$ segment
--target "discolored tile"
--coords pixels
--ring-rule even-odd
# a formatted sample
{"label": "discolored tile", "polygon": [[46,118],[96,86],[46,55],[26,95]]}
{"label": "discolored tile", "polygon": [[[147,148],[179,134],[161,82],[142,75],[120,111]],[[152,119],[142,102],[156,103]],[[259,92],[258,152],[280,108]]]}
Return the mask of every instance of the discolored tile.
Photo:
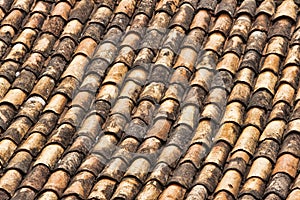
{"label": "discolored tile", "polygon": [[[190,29],[194,29],[199,28],[203,30],[204,31],[208,31],[208,30],[210,23],[210,15],[208,11],[206,10],[199,10],[195,15],[190,26]],[[201,2],[203,2],[202,0],[200,3],[201,6]]]}
{"label": "discolored tile", "polygon": [[294,1],[289,0],[284,2],[278,6],[277,10],[274,16],[273,15],[273,20],[276,20],[281,17],[287,17],[294,21],[296,20],[296,16],[297,8],[298,8]]}
{"label": "discolored tile", "polygon": [[190,29],[189,28],[189,24],[191,23],[194,11],[193,7],[191,5],[187,4],[182,4],[179,8],[175,15],[173,16],[172,20],[169,25],[169,27],[178,26],[180,26],[186,30]]}
{"label": "discolored tile", "polygon": [[98,198],[101,199],[109,199],[111,196],[115,188],[116,182],[116,181],[106,178],[102,178],[104,179],[101,179],[95,184],[90,193],[88,197],[88,199]]}
{"label": "discolored tile", "polygon": [[142,200],[146,199],[153,200],[157,199],[162,191],[162,187],[157,181],[153,180],[152,181],[148,181],[141,190],[135,198],[138,200]]}

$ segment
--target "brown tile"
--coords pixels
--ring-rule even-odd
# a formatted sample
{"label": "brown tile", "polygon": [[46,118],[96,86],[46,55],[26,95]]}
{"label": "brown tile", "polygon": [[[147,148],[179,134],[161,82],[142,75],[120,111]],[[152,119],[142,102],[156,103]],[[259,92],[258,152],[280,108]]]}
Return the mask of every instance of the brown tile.
{"label": "brown tile", "polygon": [[173,59],[174,61],[175,54],[171,49],[167,48],[164,48],[160,50],[156,59],[155,64],[157,65],[161,65],[166,67],[167,68],[171,68],[173,64]]}
{"label": "brown tile", "polygon": [[[269,182],[267,187],[265,191],[265,196],[272,194],[272,193],[278,195],[278,196],[280,199],[284,199],[287,197],[290,185],[292,180],[291,179],[287,174],[282,173],[278,173],[274,175]],[[274,196],[273,198],[269,198],[271,199],[275,199]],[[264,199],[268,199],[268,197],[267,197]]]}
{"label": "brown tile", "polygon": [[62,17],[66,22],[68,19],[69,13],[71,9],[71,5],[66,2],[58,2],[55,6],[51,12],[51,16],[57,16]]}
{"label": "brown tile", "polygon": [[276,6],[274,1],[272,0],[265,0],[267,1],[263,1],[260,5],[256,11],[256,14],[260,14],[263,13],[267,14],[271,16],[274,14]]}
{"label": "brown tile", "polygon": [[[251,89],[247,84],[241,83],[237,83],[233,88],[228,98],[228,102],[232,102],[236,101],[242,103],[244,106],[247,105],[248,102],[251,94]],[[243,68],[246,69],[248,68]]]}
{"label": "brown tile", "polygon": [[215,104],[211,103],[206,105],[205,106],[202,112],[200,117],[201,119],[205,119],[212,120],[214,122],[218,122],[220,117],[220,112],[221,112],[220,108]]}
{"label": "brown tile", "polygon": [[109,133],[114,134],[118,137],[120,137],[123,132],[125,125],[127,121],[125,117],[122,115],[118,114],[114,114],[109,117],[104,125],[103,130],[105,133]]}
{"label": "brown tile", "polygon": [[[203,30],[204,31],[208,31],[209,26],[210,22],[211,18],[210,20],[210,15],[208,11],[206,10],[199,10],[195,16],[194,17],[190,26],[190,28],[191,30],[197,28],[199,28]],[[201,6],[201,5],[202,0],[199,5]]]}
{"label": "brown tile", "polygon": [[[234,15],[237,4],[238,3],[234,0],[228,0],[220,2],[216,8],[215,13],[217,15],[223,12],[224,12],[228,13],[232,18],[233,16]],[[229,6],[230,5],[232,6]]]}
{"label": "brown tile", "polygon": [[58,197],[56,193],[52,191],[46,191],[42,193],[38,196],[38,199],[40,200],[58,200]]}
{"label": "brown tile", "polygon": [[279,200],[282,198],[280,196],[274,193],[272,193],[268,194],[265,198],[265,200]]}
{"label": "brown tile", "polygon": [[276,162],[277,156],[279,149],[279,145],[276,141],[272,140],[265,140],[260,143],[254,156],[255,157],[264,157],[269,159],[272,163],[273,165]]}
{"label": "brown tile", "polygon": [[216,134],[214,141],[218,142],[221,141],[225,142],[231,146],[232,147],[233,147],[238,137],[240,130],[239,126],[233,123],[225,123],[221,125],[217,133]]}
{"label": "brown tile", "polygon": [[163,191],[159,198],[160,200],[164,199],[168,199],[168,200],[172,199],[183,200],[184,198],[184,196],[187,190],[181,186],[180,186],[176,184],[172,184],[170,185],[164,190]]}
{"label": "brown tile", "polygon": [[2,166],[7,164],[8,160],[10,159],[14,152],[17,147],[15,143],[11,140],[7,139],[2,139],[0,142],[1,146],[0,151],[0,161]]}
{"label": "brown tile", "polygon": [[131,163],[130,167],[129,167],[124,175],[125,177],[129,177],[132,176],[139,180],[139,181],[144,182],[146,179],[149,172],[151,168],[151,163],[149,163],[149,161],[143,158],[139,158],[135,160]]}
{"label": "brown tile", "polygon": [[[247,180],[243,186],[240,192],[240,195],[248,194],[253,195],[256,199],[262,198],[265,187],[265,183],[258,177],[254,177],[252,178]],[[244,199],[246,198],[241,198]]]}
{"label": "brown tile", "polygon": [[[132,139],[138,140],[140,142],[144,137],[146,133],[148,127],[147,126],[147,125],[142,119],[138,118],[133,118],[125,128],[123,137],[125,137],[129,139],[131,138]],[[132,156],[130,155],[128,155],[128,156]],[[152,117],[151,115],[150,117]],[[127,152],[126,154],[127,156]],[[152,123],[152,120],[151,121]]]}
{"label": "brown tile", "polygon": [[188,30],[193,17],[194,9],[191,5],[187,4],[181,4],[181,5],[176,13],[173,17],[171,23],[170,21],[169,27],[177,26],[181,26],[183,29]]}
{"label": "brown tile", "polygon": [[107,163],[106,159],[100,155],[91,153],[93,154],[88,155],[85,159],[81,164],[79,168],[78,167],[78,172],[83,171],[89,171],[89,172],[94,174],[95,177],[98,176],[98,175]]}
{"label": "brown tile", "polygon": [[10,11],[2,21],[1,24],[4,25],[9,25],[16,29],[19,29],[25,16],[25,13],[18,9],[14,9]]}
{"label": "brown tile", "polygon": [[159,107],[155,116],[156,119],[161,118],[159,117],[165,118],[169,120],[176,120],[178,112],[178,109],[179,103],[171,99],[166,99],[168,100],[163,101]]}
{"label": "brown tile", "polygon": [[122,98],[118,99],[113,107],[112,106],[111,113],[112,115],[117,114],[119,114],[123,116],[128,120],[130,120],[131,116],[131,113],[134,107],[134,102],[132,102],[132,100],[128,98]]}
{"label": "brown tile", "polygon": [[42,191],[52,190],[53,191],[59,195],[57,196],[61,196],[64,190],[68,185],[69,179],[70,181],[70,177],[69,175],[66,171],[62,170],[57,170],[51,174],[47,180],[46,184],[43,186]]}
{"label": "brown tile", "polygon": [[262,141],[266,139],[273,139],[278,142],[280,142],[284,131],[285,126],[285,122],[281,120],[276,120],[269,122],[265,128],[260,138],[260,141]]}
{"label": "brown tile", "polygon": [[247,41],[247,46],[245,47],[247,51],[250,50],[255,50],[260,53],[263,49],[265,45],[267,37],[267,34],[265,32],[259,31],[254,30],[249,36],[248,40]]}
{"label": "brown tile", "polygon": [[167,137],[168,137],[168,133],[171,127],[172,123],[171,121],[163,118],[156,120],[154,123],[147,132],[147,138],[153,137],[153,136],[158,138],[164,141],[166,141]]}
{"label": "brown tile", "polygon": [[36,194],[34,190],[31,188],[23,187],[19,189],[18,189],[11,199],[14,200],[23,199],[21,198],[30,199],[34,199]]}
{"label": "brown tile", "polygon": [[60,17],[56,16],[52,16],[46,20],[43,25],[42,28],[43,31],[55,36],[55,37],[59,37],[64,27],[65,23],[64,19]]}
{"label": "brown tile", "polygon": [[145,123],[150,124],[152,121],[153,114],[154,112],[155,106],[152,102],[145,100],[140,102],[137,108],[134,112],[133,118],[138,118],[144,121]]}
{"label": "brown tile", "polygon": [[161,1],[157,4],[155,10],[157,11],[155,12],[162,11],[163,11],[167,13],[172,16],[175,12],[177,5],[178,7],[179,1],[177,0],[164,0],[162,1]]}
{"label": "brown tile", "polygon": [[216,54],[221,55],[222,53],[223,45],[225,41],[225,37],[220,33],[219,32],[215,32],[211,34],[208,38],[204,47],[204,50],[210,50],[215,52]]}
{"label": "brown tile", "polygon": [[252,18],[255,14],[256,9],[257,5],[256,7],[256,1],[252,0],[245,0],[247,1],[243,1],[241,5],[238,8],[235,14],[237,15],[241,15],[245,13],[251,16]]}
{"label": "brown tile", "polygon": [[164,95],[164,98],[163,96],[162,101],[169,100],[173,100],[177,102],[181,102],[182,98],[184,94],[184,87],[181,86],[183,85],[178,84],[174,83],[176,84],[170,84]]}
{"label": "brown tile", "polygon": [[7,130],[2,134],[2,138],[6,138],[10,139],[16,143],[17,144],[19,144],[22,140],[25,135],[29,129],[31,127],[32,123],[28,118],[24,117],[20,117],[16,119],[9,125],[9,126]]}
{"label": "brown tile", "polygon": [[[227,36],[230,30],[232,23],[232,18],[226,13],[221,13],[217,18],[211,30],[210,29],[210,33],[215,32],[220,32],[223,36]],[[227,6],[224,6],[224,9],[227,9]],[[219,7],[220,9],[220,5],[219,3]]]}
{"label": "brown tile", "polygon": [[[19,89],[10,89],[6,94],[2,100],[1,101],[2,105],[4,103],[8,103],[12,105],[16,109],[18,109],[22,104],[25,100],[25,99],[27,96],[25,92]],[[19,98],[16,98],[17,97]]]}
{"label": "brown tile", "polygon": [[237,123],[235,124],[242,125],[243,123],[243,116],[245,111],[245,107],[241,103],[237,102],[231,102],[231,103],[227,105],[225,110],[223,118],[222,117],[221,123],[230,122]]}
{"label": "brown tile", "polygon": [[156,103],[160,102],[161,98],[162,98],[163,92],[165,89],[165,87],[163,83],[157,83],[153,82],[146,86],[140,95],[140,100],[148,100],[153,102]]}
{"label": "brown tile", "polygon": [[192,144],[188,149],[186,153],[182,159],[181,158],[180,163],[189,162],[190,162],[198,169],[199,169],[202,163],[202,161],[205,156],[206,150],[206,146],[205,146],[201,144]]}
{"label": "brown tile", "polygon": [[42,69],[45,59],[40,53],[31,53],[26,59],[23,64],[22,67],[24,69],[31,71],[38,77]]}
{"label": "brown tile", "polygon": [[291,200],[295,198],[296,196],[296,198],[300,196],[300,190],[298,189],[291,191],[287,197],[286,199],[289,200]]}
{"label": "brown tile", "polygon": [[207,199],[208,195],[208,191],[207,191],[206,187],[205,187],[202,185],[197,185],[195,186],[191,189],[186,197],[187,200],[203,200]]}
{"label": "brown tile", "polygon": [[[264,90],[259,90],[255,92],[254,92],[251,97],[248,107],[248,109],[251,108],[258,108],[266,110],[266,111],[271,109],[271,105],[272,106],[270,102],[272,101],[272,96],[268,91]],[[249,112],[251,112],[250,110]]]}
{"label": "brown tile", "polygon": [[198,107],[197,107],[194,105],[186,104],[182,109],[181,113],[178,117],[175,125],[185,125],[192,129],[194,129],[196,126],[199,120],[200,113]]}
{"label": "brown tile", "polygon": [[99,153],[99,154],[104,156],[105,157],[110,157],[112,152],[113,152],[115,147],[117,143],[118,142],[116,137],[115,136],[110,134],[109,136],[108,134],[99,138],[98,142],[96,143],[91,152],[94,153]]}
{"label": "brown tile", "polygon": [[66,61],[63,57],[59,56],[56,56],[52,57],[47,65],[46,69],[43,73],[42,75],[47,75],[51,77],[55,80],[57,81],[60,78],[61,74],[64,70],[65,66],[67,62]]}
{"label": "brown tile", "polygon": [[283,19],[276,20],[273,25],[270,29],[268,34],[268,38],[270,38],[274,36],[278,36],[285,37],[289,39],[291,33],[290,33],[292,25],[290,19],[289,19],[281,18]]}
{"label": "brown tile", "polygon": [[291,44],[296,45],[298,44],[299,46],[300,42],[300,30],[298,26],[298,29],[293,33],[291,41]]}
{"label": "brown tile", "polygon": [[65,148],[69,145],[70,140],[72,133],[73,132],[75,131],[73,127],[69,124],[61,124],[54,130],[50,136],[50,137],[47,142],[47,146],[49,144],[59,144]]}
{"label": "brown tile", "polygon": [[26,70],[22,70],[19,75],[15,80],[13,84],[12,83],[12,88],[16,89],[20,89],[28,94],[32,89],[34,86],[34,85],[36,78],[34,74],[30,71]]}
{"label": "brown tile", "polygon": [[[141,142],[137,139],[133,137],[128,136],[124,138],[126,139],[122,139],[122,142],[121,142],[116,150],[113,155],[113,159],[116,158],[120,158],[129,163],[132,161],[134,152],[136,152],[137,149],[140,143]],[[134,168],[132,168],[130,174],[132,172],[136,173],[136,169]],[[129,172],[128,170],[127,172]]]}
{"label": "brown tile", "polygon": [[164,147],[157,161],[157,163],[163,162],[168,164],[171,168],[175,168],[180,157],[181,157],[182,153],[180,148],[174,145],[169,145],[165,147]]}
{"label": "brown tile", "polygon": [[101,87],[99,92],[96,97],[97,100],[103,100],[109,102],[110,104],[114,104],[115,101],[119,93],[119,89],[116,85],[110,84],[106,84]]}
{"label": "brown tile", "polygon": [[1,39],[4,43],[5,41],[5,44],[10,44],[10,43],[12,39],[15,35],[16,34],[14,29],[15,28],[10,25],[5,25],[0,28],[0,33]]}
{"label": "brown tile", "polygon": [[42,187],[43,185],[46,181],[48,177],[50,171],[49,170],[45,165],[38,165],[34,167],[31,170],[24,179],[20,186],[21,188],[23,187],[27,187],[32,188],[35,190],[39,191]]}
{"label": "brown tile", "polygon": [[34,156],[38,155],[37,154],[43,147],[46,142],[46,139],[42,134],[38,133],[31,133],[26,139],[18,148],[18,150],[22,151],[27,151]]}
{"label": "brown tile", "polygon": [[212,141],[210,140],[212,139],[211,137],[215,129],[215,125],[211,120],[207,120],[205,119],[200,121],[196,130],[195,129],[195,134],[191,142],[191,144],[196,144],[194,143],[202,144],[208,147],[210,147]]}
{"label": "brown tile", "polygon": [[231,73],[231,74],[235,74],[238,69],[239,65],[239,58],[236,54],[232,53],[227,53],[223,55],[223,56],[217,65],[216,69],[219,70],[225,70]]}
{"label": "brown tile", "polygon": [[124,178],[118,186],[115,191],[111,199],[117,199],[122,198],[129,199],[133,199],[139,191],[140,187],[141,187],[141,183],[137,180],[132,177],[127,177],[129,178]]}
{"label": "brown tile", "polygon": [[80,129],[76,131],[76,136],[86,136],[92,139],[93,140],[98,136],[101,131],[101,126],[103,123],[103,119],[98,115],[93,113],[86,117],[82,123]]}
{"label": "brown tile", "polygon": [[7,0],[9,1],[1,1],[0,3],[0,7],[4,9],[6,11],[8,11],[13,3],[15,1],[11,0]]}
{"label": "brown tile", "polygon": [[182,43],[181,44],[182,47],[186,47],[191,48],[196,51],[199,51],[200,48],[205,36],[205,31],[199,28],[193,28],[184,39]]}
{"label": "brown tile", "polygon": [[160,183],[155,180],[153,180],[148,182],[147,182],[135,198],[138,200],[146,200],[146,199],[150,200],[154,200],[158,198],[162,191],[163,190],[161,185],[160,184]]}
{"label": "brown tile", "polygon": [[120,50],[119,53],[115,59],[115,63],[116,62],[122,63],[129,67],[133,65],[132,64],[134,60],[135,54],[134,49],[130,48],[132,47],[127,46],[123,46]]}
{"label": "brown tile", "polygon": [[263,59],[262,60],[262,65],[260,69],[261,72],[269,70],[273,72],[275,74],[277,74],[279,70],[280,66],[280,57],[276,55],[272,54],[269,55]]}
{"label": "brown tile", "polygon": [[44,135],[48,135],[54,128],[57,122],[58,118],[58,117],[55,113],[51,112],[48,112],[43,114],[38,121],[30,131],[31,133],[36,132],[42,133]]}
{"label": "brown tile", "polygon": [[[257,79],[256,82],[254,89],[254,93],[255,92],[261,89],[265,89],[270,93],[273,95],[274,95],[275,91],[275,87],[278,80],[278,79],[277,75],[269,71],[261,72]],[[266,81],[267,80],[269,81]]]}
{"label": "brown tile", "polygon": [[78,92],[74,98],[71,103],[71,106],[78,106],[85,110],[86,112],[90,107],[95,98],[93,93],[86,91],[81,91],[79,92]]}
{"label": "brown tile", "polygon": [[[0,181],[0,185],[1,189],[8,193],[9,195],[13,195],[13,194],[19,185],[22,179],[22,174],[18,171],[14,169],[9,169],[11,170],[7,170],[1,177]],[[2,194],[1,197],[2,199]]]}
{"label": "brown tile", "polygon": [[273,105],[277,103],[278,102],[282,101],[287,103],[288,105],[292,105],[293,103],[293,99],[295,92],[294,88],[288,84],[280,84],[278,88],[273,100]]}
{"label": "brown tile", "polygon": [[33,52],[37,52],[40,53],[46,57],[49,56],[51,50],[54,44],[56,39],[55,38],[53,35],[47,33],[43,33],[35,42],[33,48],[32,47]]}
{"label": "brown tile", "polygon": [[44,15],[50,14],[48,13],[51,9],[52,4],[50,2],[38,1],[34,6],[34,8],[32,10],[33,13],[40,13]]}
{"label": "brown tile", "polygon": [[65,96],[61,94],[55,94],[50,100],[49,102],[44,109],[44,113],[46,111],[51,111],[57,114],[61,114],[63,111],[67,102],[67,100],[66,96]]}
{"label": "brown tile", "polygon": [[239,189],[240,183],[241,185],[242,178],[239,172],[238,172],[234,170],[230,170],[226,172],[219,183],[215,191],[215,193],[217,193],[223,190],[227,191],[228,192],[235,197],[238,195]]}
{"label": "brown tile", "polygon": [[58,123],[60,124],[64,123],[68,123],[75,127],[79,127],[82,122],[84,117],[86,113],[86,111],[79,107],[71,107],[70,109],[66,111],[65,115],[60,120]]}
{"label": "brown tile", "polygon": [[57,46],[53,55],[59,55],[61,56],[68,61],[71,60],[73,53],[74,48],[75,50],[76,45],[75,41],[67,37],[63,37],[65,38],[62,38]]}
{"label": "brown tile", "polygon": [[[256,177],[262,179],[263,181],[267,181],[268,180],[270,176],[272,171],[273,165],[270,161],[270,160],[264,157],[259,157],[255,159],[252,164],[249,173],[248,171],[247,179],[250,180]],[[252,181],[256,182],[253,180],[248,182],[250,182],[251,184]],[[249,189],[251,188],[250,186]],[[245,185],[244,187],[246,187]]]}
{"label": "brown tile", "polygon": [[217,1],[215,0],[211,1],[207,0],[203,0],[199,2],[198,5],[197,9],[206,9],[210,11],[214,11],[217,5]]}
{"label": "brown tile", "polygon": [[237,35],[235,34],[237,33],[233,33],[233,36],[228,39],[225,44],[224,51],[224,53],[233,53],[237,54],[238,57],[241,56],[241,55],[244,51],[245,44],[244,46],[243,41],[241,37]]}
{"label": "brown tile", "polygon": [[299,147],[300,139],[300,135],[299,135],[296,133],[292,133],[288,135],[287,135],[283,142],[281,149],[279,154],[289,153],[297,157],[299,157],[300,151],[299,152],[300,145]]}
{"label": "brown tile", "polygon": [[61,78],[64,78],[68,76],[71,76],[75,78],[80,81],[82,81],[82,80],[84,73],[86,67],[89,61],[87,57],[83,56],[84,55],[77,54],[73,59],[70,64],[69,64],[67,68],[62,75]]}
{"label": "brown tile", "polygon": [[214,145],[205,159],[204,164],[213,164],[217,166],[221,169],[224,164],[226,161],[230,150],[230,146],[226,143],[221,141],[222,142],[219,142]]}
{"label": "brown tile", "polygon": [[83,28],[83,26],[78,20],[74,19],[72,20],[70,20],[65,26],[61,34],[61,38],[68,37],[69,37],[75,40],[75,41],[79,38],[79,34],[80,35]]}
{"label": "brown tile", "polygon": [[140,146],[137,152],[140,154],[149,154],[149,159],[153,159],[150,157],[155,154],[153,153],[157,153],[157,151],[160,147],[161,149],[162,141],[157,138],[153,137],[151,137],[144,140],[144,141]]}
{"label": "brown tile", "polygon": [[[24,25],[24,28],[39,29],[41,29],[45,19],[45,16],[43,14],[36,12],[37,13],[33,13],[28,20]],[[37,5],[39,3],[38,1]],[[42,2],[41,0],[40,2]]]}
{"label": "brown tile", "polygon": [[111,196],[114,190],[116,183],[116,181],[106,178],[102,178],[104,179],[101,179],[95,184],[88,197],[88,199],[109,199]]}
{"label": "brown tile", "polygon": [[299,162],[299,158],[296,157],[290,154],[284,154],[280,156],[277,161],[273,171],[272,173],[273,175],[277,173],[285,173],[289,175],[293,178],[295,178],[297,174],[297,171]]}
{"label": "brown tile", "polygon": [[95,182],[95,178],[92,173],[86,172],[81,172],[77,174],[76,175],[71,181],[69,185],[66,189],[63,194],[63,196],[74,195],[79,196],[79,197],[84,199],[85,197],[86,199],[89,194],[89,192],[93,185],[94,180]]}
{"label": "brown tile", "polygon": [[297,77],[298,77],[300,72],[299,68],[295,65],[290,65],[292,66],[289,66],[283,69],[282,72],[279,82],[280,83],[285,83],[289,84],[294,88],[296,89],[297,87]]}
{"label": "brown tile", "polygon": [[55,165],[60,158],[64,150],[60,145],[56,144],[51,144],[47,146],[46,146],[39,155],[36,160],[33,164],[33,166],[41,166],[41,165],[49,167],[49,169],[53,169]]}
{"label": "brown tile", "polygon": [[244,41],[247,41],[249,31],[251,27],[251,20],[250,16],[244,14],[239,16],[234,23],[234,24],[229,34],[231,36],[237,36],[241,37]]}
{"label": "brown tile", "polygon": [[[69,149],[68,148],[68,152],[72,152],[71,153],[70,157],[75,156],[79,158],[77,159],[81,158],[81,155],[77,154],[78,153],[85,155],[88,153],[92,146],[94,141],[93,140],[86,136],[78,136],[73,142]],[[80,163],[81,161],[76,164],[76,165]],[[73,152],[75,153],[74,155],[72,154]],[[74,159],[75,161],[75,158]]]}
{"label": "brown tile", "polygon": [[85,24],[86,21],[90,15],[92,10],[93,10],[94,6],[94,2],[86,0],[78,2],[77,1],[74,7],[71,11],[69,16],[69,20],[72,19],[77,19],[83,24]]}
{"label": "brown tile", "polygon": [[16,77],[16,73],[18,69],[20,66],[17,62],[13,61],[5,61],[1,66],[0,73],[2,76],[3,77],[7,79],[8,81],[12,83],[15,79]]}
{"label": "brown tile", "polygon": [[1,90],[0,95],[1,100],[3,97],[9,89],[11,85],[9,81],[4,77],[0,77],[0,92]]}
{"label": "brown tile", "polygon": [[49,98],[50,94],[50,93],[53,89],[55,85],[55,83],[53,79],[51,77],[47,76],[42,76],[37,82],[33,88],[30,94],[32,97],[32,95],[36,95],[46,100]]}
{"label": "brown tile", "polygon": [[[55,95],[60,94],[65,95],[67,98],[72,99],[74,96],[75,92],[76,92],[79,85],[79,82],[75,77],[69,76],[65,78],[62,81],[55,90]],[[61,106],[63,106],[62,104]]]}
{"label": "brown tile", "polygon": [[8,53],[4,58],[6,60],[12,60],[17,62],[21,62],[25,56],[27,52],[26,46],[20,43],[15,44],[13,47],[12,47]]}
{"label": "brown tile", "polygon": [[299,53],[300,49],[299,45],[293,45],[295,46],[291,46],[288,51],[288,53],[285,60],[284,64],[285,66],[288,65],[299,65],[300,63],[300,59],[298,55],[297,57],[297,53],[298,51]]}
{"label": "brown tile", "polygon": [[210,193],[214,191],[218,183],[219,179],[221,176],[221,169],[216,166],[217,165],[211,164],[207,164],[203,166],[203,167],[199,174],[199,175],[196,176],[194,183],[198,185],[200,184],[201,185],[205,186]]}
{"label": "brown tile", "polygon": [[208,91],[210,87],[210,83],[211,83],[214,72],[211,70],[209,70],[204,68],[196,71],[194,76],[191,82],[191,85],[197,85],[201,87],[205,90]]}
{"label": "brown tile", "polygon": [[273,20],[276,20],[281,17],[287,17],[294,21],[296,20],[297,16],[297,10],[298,8],[294,1],[288,0],[289,1],[285,1],[279,6],[278,6],[277,10],[274,16],[273,15]]}
{"label": "brown tile", "polygon": [[74,55],[81,54],[82,54],[90,58],[91,58],[97,45],[97,44],[93,39],[89,38],[86,38],[82,40],[78,46],[75,52],[74,51]]}
{"label": "brown tile", "polygon": [[287,39],[279,36],[273,36],[269,41],[264,51],[264,55],[275,54],[279,55],[280,56],[285,56],[287,49]]}
{"label": "brown tile", "polygon": [[112,83],[120,85],[123,81],[126,74],[128,70],[126,66],[122,63],[117,63],[113,65],[107,74],[102,84],[108,83]]}
{"label": "brown tile", "polygon": [[37,32],[34,30],[27,28],[25,28],[13,42],[14,43],[21,43],[25,45],[28,49],[30,49],[33,43],[37,36]]}
{"label": "brown tile", "polygon": [[166,185],[170,174],[172,169],[165,163],[161,162],[161,163],[156,164],[148,178],[147,181],[157,181],[162,185]]}
{"label": "brown tile", "polygon": [[12,119],[15,114],[15,109],[12,105],[8,104],[3,104],[1,105],[0,106],[0,128],[1,126],[2,130],[4,130],[8,127],[9,123]]}
{"label": "brown tile", "polygon": [[256,148],[257,142],[259,138],[260,133],[258,129],[252,126],[247,126],[242,132],[235,146],[232,151],[233,152],[240,150],[244,151],[252,155],[254,154]]}
{"label": "brown tile", "polygon": [[106,164],[106,166],[103,170],[100,175],[100,177],[107,177],[114,180],[119,181],[117,182],[121,181],[122,177],[124,176],[124,172],[126,171],[128,166],[127,165],[123,159],[119,158],[116,158],[110,161],[110,162]]}
{"label": "brown tile", "polygon": [[191,163],[186,162],[179,165],[175,170],[173,175],[169,181],[169,183],[174,184],[178,184],[186,188],[190,188],[194,177],[196,173],[196,169],[194,165]]}
{"label": "brown tile", "polygon": [[259,67],[259,63],[261,56],[257,51],[253,50],[250,50],[246,52],[242,60],[241,59],[240,69],[246,68],[250,68],[251,69],[255,72],[257,72]]}
{"label": "brown tile", "polygon": [[193,49],[186,47],[188,48],[183,48],[181,49],[176,61],[173,67],[173,68],[184,67],[188,69],[189,71],[193,72],[194,70],[194,65],[196,61],[197,57],[197,52]]}
{"label": "brown tile", "polygon": [[[144,72],[148,72],[148,67],[151,62],[152,61],[154,56],[154,52],[150,49],[146,48],[142,48],[139,52],[135,58],[134,62],[132,66],[133,69],[130,71],[132,72],[136,70],[140,71],[142,69],[146,71]],[[127,76],[130,76],[130,72],[129,75]],[[140,79],[135,79],[138,80]]]}

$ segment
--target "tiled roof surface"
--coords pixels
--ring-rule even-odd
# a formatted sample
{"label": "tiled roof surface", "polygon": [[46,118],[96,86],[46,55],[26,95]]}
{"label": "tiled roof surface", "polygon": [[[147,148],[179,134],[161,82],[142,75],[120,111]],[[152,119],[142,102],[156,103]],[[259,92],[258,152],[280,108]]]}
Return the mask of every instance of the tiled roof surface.
{"label": "tiled roof surface", "polygon": [[0,166],[0,199],[26,200],[127,199],[174,199],[256,200],[260,199],[275,200],[300,200],[300,67],[300,28],[299,1],[211,0],[8,0],[0,0]]}

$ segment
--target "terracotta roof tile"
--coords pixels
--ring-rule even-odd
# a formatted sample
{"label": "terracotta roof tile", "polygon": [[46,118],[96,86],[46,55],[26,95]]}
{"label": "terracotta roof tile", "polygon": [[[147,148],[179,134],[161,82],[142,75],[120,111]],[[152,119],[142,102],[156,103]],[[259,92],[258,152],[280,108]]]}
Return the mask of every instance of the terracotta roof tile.
{"label": "terracotta roof tile", "polygon": [[296,13],[299,1],[239,1],[149,0],[109,1],[105,0],[63,1],[29,1],[0,1],[1,37],[0,43],[2,60],[0,68],[0,124],[2,135],[0,142],[0,160],[3,173],[0,177],[0,194],[2,199],[136,199],[286,199],[298,194],[297,183],[299,159],[298,145],[299,125],[298,53],[299,18]]}

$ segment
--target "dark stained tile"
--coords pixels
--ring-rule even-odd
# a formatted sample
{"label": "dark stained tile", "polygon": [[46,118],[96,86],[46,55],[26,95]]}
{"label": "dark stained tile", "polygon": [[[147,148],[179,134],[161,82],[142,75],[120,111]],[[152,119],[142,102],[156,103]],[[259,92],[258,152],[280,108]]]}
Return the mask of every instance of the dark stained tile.
{"label": "dark stained tile", "polygon": [[287,17],[294,21],[296,20],[297,14],[296,15],[298,6],[296,5],[294,1],[288,0],[283,2],[279,5],[275,14],[273,17],[273,20],[278,20],[278,18],[283,17]]}
{"label": "dark stained tile", "polygon": [[[254,199],[261,198],[263,194],[263,192],[265,188],[265,184],[260,178],[256,177],[250,179],[248,179],[244,185],[242,190],[240,191],[240,195],[244,195],[239,199],[247,200],[245,199],[251,199],[251,196]],[[247,195],[250,197],[245,197]]]}
{"label": "dark stained tile", "polygon": [[247,0],[242,2],[238,9],[237,9],[235,14],[237,15],[241,15],[245,13],[246,14],[250,15],[252,18],[255,14],[256,8],[257,8],[256,3],[256,1],[252,0]]}
{"label": "dark stained tile", "polygon": [[285,199],[287,197],[288,193],[288,188],[291,183],[292,180],[291,179],[287,174],[282,173],[278,173],[274,175],[269,182],[268,186],[267,186],[264,195],[265,193],[265,199],[271,198],[269,199],[276,199],[273,197],[274,198],[266,197],[272,194],[274,194],[281,198]]}
{"label": "dark stained tile", "polygon": [[90,193],[88,199],[92,199],[96,198],[101,199],[109,199],[111,196],[115,188],[116,183],[117,182],[113,180],[108,178],[104,178],[102,179],[101,179],[95,184]]}
{"label": "dark stained tile", "polygon": [[168,135],[167,135],[171,127],[171,121],[164,118],[160,118],[162,119],[157,119],[149,129],[147,132],[147,138],[155,137],[164,141],[167,139]]}
{"label": "dark stained tile", "polygon": [[69,20],[71,19],[75,19],[79,20],[82,24],[86,24],[85,23],[94,7],[94,2],[89,0],[83,0],[85,1],[76,2],[76,3],[74,7],[71,11],[69,16]]}
{"label": "dark stained tile", "polygon": [[256,14],[264,13],[269,15],[273,15],[275,11],[276,7],[275,2],[272,0],[266,0],[268,1],[263,1],[260,5],[256,11]]}
{"label": "dark stained tile", "polygon": [[207,198],[208,196],[208,192],[205,186],[201,185],[196,185],[191,189],[193,190],[189,191],[188,195],[186,197],[187,200],[192,200],[196,199],[203,200]]}
{"label": "dark stained tile", "polygon": [[16,200],[24,198],[29,199],[34,199],[36,194],[34,190],[28,187],[23,187],[19,189],[18,189],[12,197],[11,199]]}
{"label": "dark stained tile", "polygon": [[13,194],[17,188],[20,183],[22,179],[22,177],[21,173],[14,169],[12,169],[7,171],[2,175],[2,176],[0,180],[1,192],[1,198],[4,199],[9,199]]}

